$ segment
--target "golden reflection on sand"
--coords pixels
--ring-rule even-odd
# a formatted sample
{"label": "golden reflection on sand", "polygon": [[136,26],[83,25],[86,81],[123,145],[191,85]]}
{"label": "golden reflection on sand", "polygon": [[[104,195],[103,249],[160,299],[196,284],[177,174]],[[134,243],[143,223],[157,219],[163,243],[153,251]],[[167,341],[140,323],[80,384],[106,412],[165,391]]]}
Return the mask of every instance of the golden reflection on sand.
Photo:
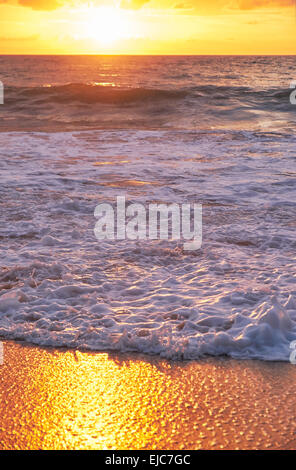
{"label": "golden reflection on sand", "polygon": [[0,367],[0,400],[1,404],[0,449],[195,449],[219,449],[294,448],[296,425],[296,408],[294,396],[296,373],[296,368],[290,364],[269,363],[220,359],[211,359],[188,363],[173,363],[165,360],[135,355],[121,355],[54,350],[47,350],[5,342],[5,364]]}

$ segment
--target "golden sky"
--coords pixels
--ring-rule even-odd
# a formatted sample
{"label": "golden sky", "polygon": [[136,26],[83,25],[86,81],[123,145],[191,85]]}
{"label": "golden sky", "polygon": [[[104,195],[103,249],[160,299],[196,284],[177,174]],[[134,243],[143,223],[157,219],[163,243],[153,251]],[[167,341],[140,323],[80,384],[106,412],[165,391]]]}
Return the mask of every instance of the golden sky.
{"label": "golden sky", "polygon": [[0,54],[174,54],[296,54],[296,27],[295,0],[128,0],[0,0]]}

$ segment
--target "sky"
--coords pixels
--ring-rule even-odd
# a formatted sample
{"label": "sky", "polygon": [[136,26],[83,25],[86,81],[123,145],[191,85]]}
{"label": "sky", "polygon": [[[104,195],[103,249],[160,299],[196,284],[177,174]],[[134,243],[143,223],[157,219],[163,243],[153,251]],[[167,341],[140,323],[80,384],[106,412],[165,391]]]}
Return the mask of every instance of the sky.
{"label": "sky", "polygon": [[129,0],[0,0],[0,54],[296,54],[296,25],[295,0]]}

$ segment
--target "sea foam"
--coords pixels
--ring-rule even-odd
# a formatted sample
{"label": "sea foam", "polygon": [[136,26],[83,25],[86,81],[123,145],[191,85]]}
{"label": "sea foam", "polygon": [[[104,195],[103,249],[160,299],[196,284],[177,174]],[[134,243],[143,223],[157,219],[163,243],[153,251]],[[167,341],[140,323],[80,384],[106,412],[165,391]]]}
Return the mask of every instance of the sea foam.
{"label": "sea foam", "polygon": [[[97,350],[135,351],[175,359],[195,359],[207,355],[224,355],[244,359],[250,358],[289,361],[290,343],[296,339],[295,236],[295,179],[290,167],[294,157],[295,137],[278,133],[230,131],[126,131],[122,130],[55,133],[0,133],[2,190],[0,230],[2,267],[0,273],[0,336],[41,345]],[[153,240],[139,241],[97,241],[93,231],[96,221],[93,214],[97,204],[103,202],[114,203],[117,195],[125,195],[130,202],[199,203],[203,205],[203,244],[200,250],[185,253],[181,242]]]}

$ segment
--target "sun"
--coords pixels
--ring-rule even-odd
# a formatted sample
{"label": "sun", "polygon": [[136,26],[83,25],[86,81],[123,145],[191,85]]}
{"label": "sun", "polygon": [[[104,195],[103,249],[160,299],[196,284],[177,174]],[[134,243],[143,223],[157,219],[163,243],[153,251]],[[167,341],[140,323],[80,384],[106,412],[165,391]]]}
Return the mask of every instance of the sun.
{"label": "sun", "polygon": [[124,11],[120,10],[120,8],[110,7],[92,7],[88,9],[85,27],[85,33],[88,37],[105,45],[111,44],[119,40],[130,37],[132,32],[132,25]]}

